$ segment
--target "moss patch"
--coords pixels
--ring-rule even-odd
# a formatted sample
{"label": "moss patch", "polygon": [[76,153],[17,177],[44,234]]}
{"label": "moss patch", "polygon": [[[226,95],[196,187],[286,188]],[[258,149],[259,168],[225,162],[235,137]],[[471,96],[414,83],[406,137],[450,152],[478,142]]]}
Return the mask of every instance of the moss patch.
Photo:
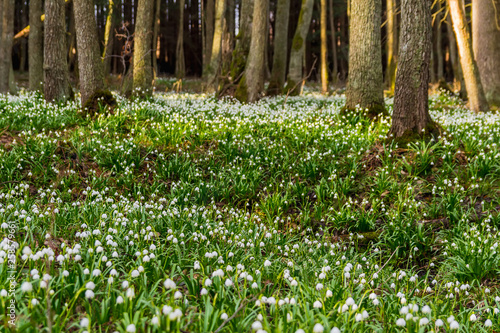
{"label": "moss patch", "polygon": [[235,98],[239,100],[240,102],[245,103],[248,101],[248,88],[246,84],[246,75],[243,75],[239,83],[235,92]]}
{"label": "moss patch", "polygon": [[415,129],[409,129],[404,132],[401,136],[395,138],[389,137],[386,139],[386,143],[391,143],[395,142],[401,147],[407,147],[409,143],[421,140],[425,141],[429,141],[432,139],[437,139],[440,134],[441,134],[442,130],[441,126],[437,123],[431,120],[420,134]]}
{"label": "moss patch", "polygon": [[83,114],[93,116],[97,113],[102,109],[112,111],[117,104],[115,99],[111,92],[107,90],[98,90],[91,95],[84,104],[82,108]]}

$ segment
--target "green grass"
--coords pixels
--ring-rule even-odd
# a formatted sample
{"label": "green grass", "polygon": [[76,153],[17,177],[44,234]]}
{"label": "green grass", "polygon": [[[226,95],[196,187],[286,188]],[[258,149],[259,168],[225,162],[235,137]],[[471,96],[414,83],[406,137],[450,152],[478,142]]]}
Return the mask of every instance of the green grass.
{"label": "green grass", "polygon": [[[446,131],[438,141],[416,143],[404,148],[385,143],[390,117],[374,122],[356,115],[338,115],[345,99],[341,96],[324,97],[311,93],[301,97],[265,99],[252,106],[195,94],[157,94],[153,99],[130,101],[117,96],[118,106],[114,114],[83,118],[76,104],[48,105],[39,95],[0,96],[0,239],[0,316],[6,332],[248,332],[262,330],[269,332],[335,332],[334,326],[344,332],[444,332],[458,326],[460,332],[492,332],[500,330],[500,259],[499,252],[500,200],[500,113],[472,114],[454,96],[436,95],[430,100],[431,115]],[[9,304],[15,305],[16,325],[9,325]],[[392,111],[392,100],[386,100],[387,108]]]}

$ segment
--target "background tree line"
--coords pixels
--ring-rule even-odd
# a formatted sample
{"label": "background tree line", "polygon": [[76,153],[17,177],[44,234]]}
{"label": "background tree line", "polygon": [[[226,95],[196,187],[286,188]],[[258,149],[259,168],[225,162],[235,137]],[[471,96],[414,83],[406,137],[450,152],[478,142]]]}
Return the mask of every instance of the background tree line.
{"label": "background tree line", "polygon": [[[110,73],[119,76],[124,90],[142,95],[151,93],[153,80],[159,75],[174,75],[179,79],[186,77],[201,77],[204,91],[215,92],[218,96],[231,95],[245,102],[254,102],[264,95],[299,94],[306,79],[320,82],[324,94],[333,86],[346,88],[346,111],[362,106],[372,117],[384,113],[384,89],[406,97],[395,102],[395,118],[400,100],[407,107],[423,108],[427,101],[428,82],[439,82],[442,87],[453,81],[459,82],[464,98],[468,98],[470,107],[477,111],[488,111],[490,104],[500,105],[500,0],[260,0],[1,0],[0,92],[15,92],[14,72],[21,73],[29,69],[29,89],[43,91],[47,100],[64,100],[72,96],[72,84],[80,88],[83,107],[91,108],[102,98],[112,103],[112,96],[105,88]],[[420,132],[426,125],[418,125]]]}

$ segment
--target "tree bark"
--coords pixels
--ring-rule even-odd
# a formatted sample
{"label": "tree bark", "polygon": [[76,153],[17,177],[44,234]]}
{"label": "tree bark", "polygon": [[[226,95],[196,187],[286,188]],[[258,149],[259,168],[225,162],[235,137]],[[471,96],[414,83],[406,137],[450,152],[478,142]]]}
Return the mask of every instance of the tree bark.
{"label": "tree bark", "polygon": [[107,17],[106,22],[104,34],[104,48],[102,56],[103,68],[104,77],[109,74],[111,70],[111,65],[114,43],[114,32],[117,25],[117,21],[118,17],[117,12],[118,6],[120,6],[120,0],[109,0]]}
{"label": "tree bark", "polygon": [[151,61],[152,39],[153,17],[154,0],[138,0],[135,30],[133,64],[133,84],[134,94],[141,95],[148,95],[152,94],[152,66]]}
{"label": "tree bark", "polygon": [[298,95],[302,89],[303,77],[303,70],[305,43],[308,33],[312,16],[314,0],[302,0],[302,4],[297,26],[292,42],[292,45],[290,55],[289,71],[287,81],[287,85],[286,90],[289,95]]}
{"label": "tree bark", "polygon": [[397,51],[398,47],[397,42],[397,23],[396,4],[396,0],[387,0],[386,4],[387,6],[387,57],[386,80],[386,85],[390,91],[394,93],[397,64]]}
{"label": "tree bark", "polygon": [[250,49],[244,75],[240,81],[236,93],[236,98],[243,102],[253,103],[259,99],[264,87],[264,68],[265,64],[264,57],[266,38],[267,16],[269,4],[269,0],[255,0],[253,15],[252,34]]}
{"label": "tree bark", "polygon": [[70,86],[68,69],[66,57],[67,53],[65,21],[65,5],[64,0],[45,0],[44,43],[44,88],[45,100],[50,101],[63,102],[72,97],[72,91]]}
{"label": "tree bark", "polygon": [[404,142],[410,141],[416,137],[435,133],[437,129],[428,112],[428,99],[429,67],[432,43],[431,38],[432,34],[430,1],[424,0],[401,0],[401,20],[399,57],[394,99],[394,109],[392,117],[392,125],[388,135]]}
{"label": "tree bark", "polygon": [[[235,18],[235,0],[226,0],[227,2],[226,10],[224,15],[225,17],[223,25],[222,51],[221,55],[222,66],[222,73],[225,78],[229,75],[231,66],[232,54],[234,47],[234,40]],[[226,82],[229,80],[225,79],[223,80]]]}
{"label": "tree bark", "polygon": [[4,0],[0,2],[2,9],[1,17],[2,21],[0,53],[0,93],[15,93],[11,90],[9,76],[12,65],[12,51],[14,32],[15,0]]}
{"label": "tree bark", "polygon": [[278,0],[276,17],[274,43],[273,66],[270,80],[267,92],[268,95],[276,95],[281,93],[285,82],[287,61],[288,37],[289,14],[290,10],[290,0]]}
{"label": "tree bark", "polygon": [[381,22],[382,0],[350,0],[351,8],[349,46],[349,60],[348,81],[346,93],[346,109],[354,109],[358,106],[365,110],[368,109],[367,116],[374,117],[385,112],[383,90],[383,78],[381,48],[381,32],[380,28]]}
{"label": "tree bark", "polygon": [[185,72],[184,44],[183,39],[184,31],[184,7],[185,5],[184,0],[179,0],[179,26],[177,42],[176,49],[176,63],[175,74],[178,79],[184,78]]}
{"label": "tree bark", "polygon": [[216,0],[215,14],[214,31],[213,37],[211,54],[210,61],[209,65],[205,68],[205,72],[203,76],[205,79],[205,91],[210,93],[216,91],[218,87],[218,77],[220,73],[221,55],[222,40],[222,36],[224,20],[224,16],[226,8],[226,0]]}
{"label": "tree bark", "polygon": [[472,27],[474,55],[477,63],[483,88],[488,102],[500,107],[500,0],[474,0],[472,3]]}
{"label": "tree bark", "polygon": [[442,20],[441,1],[437,0],[437,11],[435,21],[436,30],[435,51],[437,69],[436,73],[436,77],[438,81],[444,80],[444,59],[442,49],[442,27],[441,23]]}
{"label": "tree bark", "polygon": [[161,10],[161,0],[156,0],[155,17],[154,16],[153,32],[152,45],[153,51],[151,56],[153,64],[153,77],[154,81],[158,75],[158,59],[160,56],[160,48],[159,35],[160,25],[161,21],[160,20],[161,14],[160,16]]}
{"label": "tree bark", "polygon": [[73,0],[75,23],[77,28],[76,33],[78,53],[79,79],[80,84],[81,100],[82,107],[92,113],[96,111],[98,104],[97,100],[102,97],[105,97],[106,93],[103,91],[104,87],[104,77],[102,60],[100,54],[99,42],[97,28],[95,18],[93,0]]}
{"label": "tree bark", "polygon": [[29,20],[30,30],[28,44],[29,51],[28,55],[29,59],[29,89],[33,91],[42,91],[43,87],[43,30],[43,23],[41,19],[43,12],[43,7],[42,0],[30,0],[29,5]]}
{"label": "tree bark", "polygon": [[249,52],[251,40],[253,11],[254,7],[254,0],[241,0],[240,21],[239,32],[236,38],[236,45],[232,57],[230,78],[234,83],[238,83],[245,69],[247,57]]}
{"label": "tree bark", "polygon": [[332,54],[332,60],[333,64],[332,73],[332,81],[334,84],[337,82],[338,76],[338,65],[337,50],[337,46],[336,27],[334,23],[334,11],[333,0],[329,0],[329,5],[330,9],[329,14],[329,18],[331,30],[331,34]]}
{"label": "tree bark", "polygon": [[[215,0],[206,0],[206,8],[204,12],[204,40],[203,63],[203,73],[205,73],[210,63],[212,52],[212,48],[214,32],[214,25],[215,17],[214,19],[215,11]],[[202,2],[205,0],[201,0]]]}
{"label": "tree bark", "polygon": [[321,76],[322,94],[326,94],[328,90],[328,60],[327,62],[328,57],[327,34],[327,0],[321,0],[321,17],[320,21],[321,27],[320,26],[321,48]]}
{"label": "tree bark", "polygon": [[449,7],[459,51],[461,65],[468,97],[469,101],[469,106],[474,112],[488,111],[489,107],[483,88],[480,77],[478,68],[474,57],[468,28],[463,9],[463,4],[462,0],[448,0]]}

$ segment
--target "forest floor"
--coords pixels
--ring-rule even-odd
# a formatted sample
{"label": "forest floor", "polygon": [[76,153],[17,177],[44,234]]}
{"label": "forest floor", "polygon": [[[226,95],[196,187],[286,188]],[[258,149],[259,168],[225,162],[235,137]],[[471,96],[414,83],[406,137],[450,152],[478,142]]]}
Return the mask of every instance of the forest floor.
{"label": "forest floor", "polygon": [[[308,93],[301,97],[265,99],[251,106],[194,94],[156,94],[153,99],[130,101],[118,96],[118,106],[112,114],[91,118],[80,115],[77,102],[61,105],[48,104],[34,93],[0,97],[0,310],[4,331],[35,332],[340,332],[442,332],[452,330],[463,332],[500,332],[500,213],[500,113],[473,114],[457,99],[444,93],[430,98],[431,115],[445,129],[438,140],[401,147],[385,141],[391,118],[373,122],[359,115],[338,116],[345,98]],[[8,325],[9,304],[15,304],[15,326]],[[16,262],[9,261],[10,250],[15,252]],[[392,99],[386,104],[391,113]]]}

